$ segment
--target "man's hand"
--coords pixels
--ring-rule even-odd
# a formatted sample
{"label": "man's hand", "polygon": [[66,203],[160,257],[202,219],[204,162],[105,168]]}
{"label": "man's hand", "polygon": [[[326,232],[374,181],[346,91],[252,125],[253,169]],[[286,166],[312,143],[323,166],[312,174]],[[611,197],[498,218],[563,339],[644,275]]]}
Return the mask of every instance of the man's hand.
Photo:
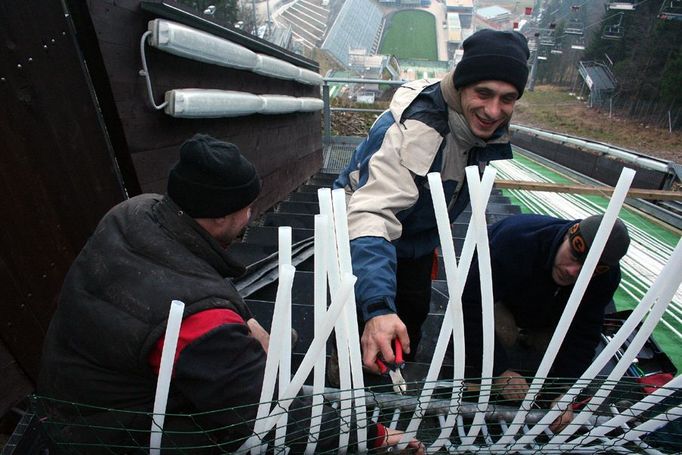
{"label": "man's hand", "polygon": [[560,432],[572,421],[574,416],[572,406],[571,408],[571,403],[563,402],[563,395],[561,395],[554,399],[552,403],[552,408],[558,404],[559,408],[563,411],[553,422],[549,427],[552,432],[556,434]]}
{"label": "man's hand", "polygon": [[258,340],[266,354],[268,351],[269,341],[270,337],[267,331],[253,318],[250,318],[246,323],[251,335]]}
{"label": "man's hand", "polygon": [[366,322],[362,336],[361,343],[363,354],[363,365],[370,371],[376,374],[380,374],[379,369],[375,362],[378,354],[381,353],[385,361],[391,363],[396,359],[392,347],[392,340],[397,337],[400,341],[406,354],[410,352],[409,342],[409,338],[406,327],[396,314],[388,314],[375,317]]}
{"label": "man's hand", "polygon": [[507,370],[501,374],[499,378],[495,378],[493,382],[494,386],[493,389],[502,395],[503,398],[509,400],[519,401],[524,399],[529,389],[529,386],[525,378],[515,371]]}
{"label": "man's hand", "polygon": [[[386,428],[387,435],[385,443],[380,447],[389,447],[397,445],[400,441],[402,437],[403,433],[402,431]],[[416,439],[412,439],[408,444],[404,451],[404,453],[423,455],[425,454],[425,447],[420,441]]]}

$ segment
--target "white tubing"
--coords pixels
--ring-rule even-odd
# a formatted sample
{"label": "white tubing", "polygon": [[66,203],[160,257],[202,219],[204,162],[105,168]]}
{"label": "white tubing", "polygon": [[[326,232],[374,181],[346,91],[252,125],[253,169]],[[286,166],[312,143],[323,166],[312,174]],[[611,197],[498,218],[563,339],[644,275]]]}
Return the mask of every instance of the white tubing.
{"label": "white tubing", "polygon": [[[283,301],[279,303],[284,306],[283,319],[281,323],[282,336],[273,338],[276,342],[281,343],[279,361],[279,375],[278,388],[280,397],[287,387],[291,377],[291,335],[292,321],[291,308],[292,304],[290,292],[284,294]],[[284,266],[291,266],[292,254],[292,229],[288,226],[281,226],[278,230],[278,252],[280,272]],[[288,416],[284,415],[277,425],[275,443],[274,441],[275,448],[284,447],[286,435],[286,428],[288,420]]]}
{"label": "white tubing", "polygon": [[[353,383],[353,391],[355,407],[353,409],[356,415],[357,429],[358,452],[363,454],[366,450],[367,431],[365,394],[359,331],[357,319],[356,301],[352,293],[344,310],[346,319],[348,349]],[[345,191],[341,189],[332,190],[332,198],[339,264],[341,274],[352,274],[352,267],[346,205]]]}
{"label": "white tubing", "polygon": [[525,418],[542,386],[552,364],[553,363],[592,276],[624,200],[635,173],[632,169],[623,168],[622,172],[606,211],[570,296],[533,381],[515,417],[506,432],[490,450],[499,451],[506,445],[511,443],[518,431],[522,428]]}
{"label": "white tubing", "polygon": [[[269,345],[266,361],[263,383],[254,430],[256,439],[252,442],[259,443],[260,439],[264,438],[267,432],[264,428],[265,418],[270,414],[271,401],[273,396],[278,367],[280,363],[281,349],[282,344],[278,342],[274,342]],[[295,268],[290,265],[280,265],[279,274],[278,286],[271,327],[271,340],[280,340],[284,333],[283,324],[285,317],[286,307],[284,302],[290,301],[291,295],[291,291],[295,273]],[[259,447],[249,445],[252,455],[259,453]]]}
{"label": "white tubing", "polygon": [[184,303],[178,300],[172,300],[170,307],[168,320],[165,333],[154,402],[153,411],[153,416],[150,435],[150,454],[155,455],[161,454],[160,453],[169,389],[175,357],[177,343],[185,305]]}
{"label": "white tubing", "polygon": [[[327,309],[327,274],[329,229],[329,220],[327,216],[319,214],[315,216],[314,249],[314,335],[319,336]],[[306,454],[314,454],[320,429],[323,406],[323,396],[325,381],[325,375],[326,355],[319,355],[315,366],[313,384],[312,411],[308,441],[305,451]]]}

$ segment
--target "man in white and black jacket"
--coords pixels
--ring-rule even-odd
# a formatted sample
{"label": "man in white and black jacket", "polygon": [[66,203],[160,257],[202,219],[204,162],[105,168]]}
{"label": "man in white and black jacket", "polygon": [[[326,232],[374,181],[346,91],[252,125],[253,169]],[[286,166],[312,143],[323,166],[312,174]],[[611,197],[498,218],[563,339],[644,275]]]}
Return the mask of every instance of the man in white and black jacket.
{"label": "man in white and black jacket", "polygon": [[463,42],[464,55],[453,71],[440,80],[420,80],[405,84],[396,91],[388,110],[379,117],[371,128],[366,139],[356,148],[350,162],[333,185],[344,189],[348,197],[348,218],[353,270],[358,279],[356,283],[356,299],[359,315],[364,326],[362,337],[363,363],[370,371],[379,372],[374,360],[380,352],[388,362],[395,360],[391,340],[399,338],[409,359],[414,355],[421,336],[421,327],[428,314],[431,294],[431,274],[435,250],[439,242],[431,195],[426,176],[430,172],[440,172],[451,220],[463,211],[470,200],[465,180],[465,167],[469,165],[483,166],[493,160],[513,158],[508,127],[516,101],[522,96],[527,80],[529,51],[525,36],[517,32],[502,32],[484,28]]}

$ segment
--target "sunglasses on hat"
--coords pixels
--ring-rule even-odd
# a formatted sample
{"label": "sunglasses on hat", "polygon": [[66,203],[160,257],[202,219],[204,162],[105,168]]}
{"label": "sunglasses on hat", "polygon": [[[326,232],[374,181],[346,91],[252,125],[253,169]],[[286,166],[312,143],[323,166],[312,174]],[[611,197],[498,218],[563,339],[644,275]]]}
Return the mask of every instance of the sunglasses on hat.
{"label": "sunglasses on hat", "polygon": [[[588,250],[587,243],[580,232],[579,225],[577,222],[569,230],[569,243],[573,256],[582,264],[587,256]],[[596,267],[593,275],[599,275],[607,272],[610,270],[610,266],[602,262],[599,262]]]}

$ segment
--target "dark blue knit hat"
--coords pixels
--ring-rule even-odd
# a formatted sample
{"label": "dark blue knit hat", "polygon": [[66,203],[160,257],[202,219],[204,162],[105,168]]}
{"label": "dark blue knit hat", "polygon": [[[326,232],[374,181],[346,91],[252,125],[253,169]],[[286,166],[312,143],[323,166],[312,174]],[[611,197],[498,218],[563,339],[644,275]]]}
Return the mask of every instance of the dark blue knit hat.
{"label": "dark blue knit hat", "polygon": [[180,149],[180,159],[170,172],[167,189],[168,196],[193,218],[218,218],[235,212],[251,204],[259,195],[261,187],[259,177],[254,166],[240,152],[236,145],[224,142],[207,135],[198,134],[183,143]]}
{"label": "dark blue knit hat", "polygon": [[521,33],[513,31],[497,31],[489,29],[484,29],[475,33],[465,40],[463,44],[463,58],[457,65],[454,72],[454,84],[456,89],[481,81],[490,80],[496,80],[510,83],[517,89],[520,98],[523,93],[528,77],[528,69],[527,62],[530,54],[526,38]]}

